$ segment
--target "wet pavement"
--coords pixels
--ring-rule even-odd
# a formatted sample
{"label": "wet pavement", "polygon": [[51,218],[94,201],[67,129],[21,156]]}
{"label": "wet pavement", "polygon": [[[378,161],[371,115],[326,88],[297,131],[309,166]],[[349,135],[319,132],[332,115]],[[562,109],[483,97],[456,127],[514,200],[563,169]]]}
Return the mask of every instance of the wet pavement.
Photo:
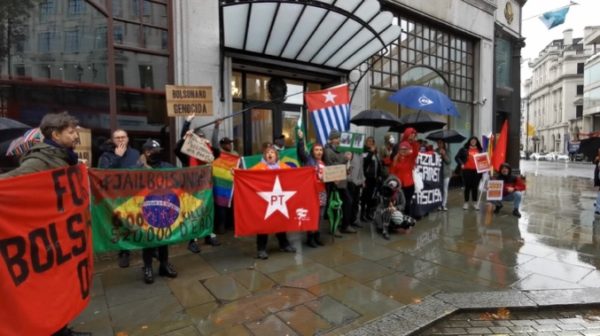
{"label": "wet pavement", "polygon": [[[224,245],[217,247],[203,246],[200,255],[190,254],[184,245],[171,247],[171,260],[180,275],[175,279],[157,278],[153,285],[143,284],[139,254],[135,252],[132,267],[125,269],[117,268],[114,255],[100,256],[95,266],[93,298],[89,306],[71,325],[77,330],[91,331],[96,335],[278,335],[375,335],[408,334],[463,309],[495,307],[519,307],[536,309],[556,305],[600,302],[600,220],[594,220],[593,205],[596,193],[589,178],[570,176],[558,176],[538,168],[537,175],[524,164],[528,186],[522,209],[522,219],[513,218],[510,204],[506,204],[499,215],[493,215],[490,207],[483,205],[479,211],[462,209],[462,190],[451,190],[450,211],[431,213],[408,232],[393,234],[390,241],[385,240],[365,226],[355,235],[348,234],[332,243],[329,235],[325,247],[313,249],[301,244],[302,234],[289,234],[298,251],[294,254],[279,252],[274,237],[269,240],[270,259],[255,260],[255,238],[236,238],[230,233],[220,237]],[[590,176],[590,166],[583,165],[577,175]]]}

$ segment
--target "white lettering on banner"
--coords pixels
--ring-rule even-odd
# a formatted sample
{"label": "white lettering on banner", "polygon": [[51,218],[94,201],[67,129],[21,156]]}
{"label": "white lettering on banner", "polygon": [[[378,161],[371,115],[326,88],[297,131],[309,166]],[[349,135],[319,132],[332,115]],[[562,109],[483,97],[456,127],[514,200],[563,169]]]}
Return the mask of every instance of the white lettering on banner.
{"label": "white lettering on banner", "polygon": [[417,202],[422,205],[433,204],[437,203],[442,202],[442,194],[440,189],[433,189],[429,190],[424,190],[417,194]]}

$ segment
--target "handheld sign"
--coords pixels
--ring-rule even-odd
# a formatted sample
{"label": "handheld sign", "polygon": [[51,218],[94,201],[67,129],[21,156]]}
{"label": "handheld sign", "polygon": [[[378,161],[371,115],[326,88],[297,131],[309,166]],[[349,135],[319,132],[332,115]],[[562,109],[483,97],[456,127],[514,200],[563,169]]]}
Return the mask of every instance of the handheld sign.
{"label": "handheld sign", "polygon": [[503,183],[505,183],[501,180],[492,180],[488,181],[487,195],[487,200],[490,201],[501,201],[503,197]]}
{"label": "handheld sign", "polygon": [[490,171],[491,169],[490,161],[487,153],[479,153],[481,154],[477,154],[473,155],[477,172],[477,173],[481,173]]}
{"label": "handheld sign", "polygon": [[190,134],[192,135],[187,137],[180,151],[185,154],[193,157],[207,163],[214,161],[214,156],[211,150],[208,145],[209,141],[206,139],[204,139],[195,134]]}
{"label": "handheld sign", "polygon": [[92,145],[91,136],[91,131],[90,129],[78,127],[77,131],[79,135],[79,142],[76,146],[74,150],[77,153],[79,161],[86,164],[89,168],[92,162],[92,156],[91,143]]}
{"label": "handheld sign", "polygon": [[200,116],[213,116],[212,86],[184,86],[166,85],[165,87],[167,108],[167,115],[171,117],[195,115]]}
{"label": "handheld sign", "polygon": [[343,132],[342,131],[340,139],[339,151],[343,152],[364,153],[364,146],[366,135],[361,133]]}
{"label": "handheld sign", "polygon": [[[442,163],[442,157],[437,153],[419,153],[416,159],[414,174],[413,176],[420,176],[422,183],[422,187],[419,191],[415,191],[415,201],[413,211],[416,216],[422,216],[442,205],[443,198],[442,187],[443,180]],[[415,186],[417,185],[417,181],[415,178]]]}
{"label": "handheld sign", "polygon": [[339,165],[325,166],[323,170],[323,182],[332,182],[344,180],[347,178],[346,165],[341,164],[343,165]]}

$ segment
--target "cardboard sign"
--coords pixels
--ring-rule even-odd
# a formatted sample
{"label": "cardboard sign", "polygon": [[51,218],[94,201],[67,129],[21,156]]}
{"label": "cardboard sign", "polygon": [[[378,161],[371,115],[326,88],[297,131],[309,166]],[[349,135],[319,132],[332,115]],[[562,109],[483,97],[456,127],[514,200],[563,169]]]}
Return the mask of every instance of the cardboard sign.
{"label": "cardboard sign", "polygon": [[347,176],[346,165],[341,164],[343,165],[339,165],[325,166],[323,170],[323,182],[332,182],[346,180]]}
{"label": "cardboard sign", "polygon": [[92,160],[92,151],[91,146],[92,142],[91,137],[91,131],[90,129],[78,127],[77,131],[79,134],[79,142],[76,146],[74,150],[77,153],[79,161],[85,164],[90,167]]}
{"label": "cardboard sign", "polygon": [[364,153],[364,144],[366,139],[366,135],[361,133],[342,132],[340,138],[339,151],[343,152]]}
{"label": "cardboard sign", "polygon": [[209,140],[202,138],[195,134],[190,134],[192,135],[187,137],[180,151],[185,154],[193,157],[201,161],[208,163],[214,161],[214,156],[209,146]]}
{"label": "cardboard sign", "polygon": [[501,180],[490,180],[489,182],[488,180],[487,195],[487,200],[490,201],[501,201],[503,197],[503,181]]}
{"label": "cardboard sign", "polygon": [[167,115],[172,117],[193,115],[202,116],[213,116],[212,86],[184,86],[166,85],[165,88],[167,108]]}
{"label": "cardboard sign", "polygon": [[[0,180],[0,266],[0,335],[51,335],[69,323],[85,309],[91,297],[93,262],[90,204],[90,189],[86,166],[78,165]],[[35,208],[32,212],[32,196],[35,197]]]}
{"label": "cardboard sign", "polygon": [[475,163],[477,172],[480,173],[486,172],[490,171],[491,167],[489,157],[487,153],[479,153],[481,154],[477,154],[473,155]]}

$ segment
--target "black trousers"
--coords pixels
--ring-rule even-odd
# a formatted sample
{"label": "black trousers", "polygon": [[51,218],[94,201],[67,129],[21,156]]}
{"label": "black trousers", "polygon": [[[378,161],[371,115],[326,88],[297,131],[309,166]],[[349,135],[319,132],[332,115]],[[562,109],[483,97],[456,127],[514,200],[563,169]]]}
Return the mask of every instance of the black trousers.
{"label": "black trousers", "polygon": [[467,202],[469,201],[469,196],[471,196],[471,200],[476,202],[478,198],[478,189],[482,174],[479,173],[475,170],[467,169],[463,169],[462,174],[464,186],[464,201]]}
{"label": "black trousers", "polygon": [[351,182],[348,182],[348,191],[352,200],[352,202],[350,210],[350,222],[351,224],[355,222],[358,218],[359,209],[360,201],[360,195],[362,187]]}
{"label": "black trousers", "polygon": [[[260,251],[266,251],[268,240],[269,235],[265,234],[258,234],[256,240],[257,246],[257,250]],[[290,245],[285,232],[281,232],[275,234],[278,240],[280,248],[284,248]]]}
{"label": "black trousers", "polygon": [[353,200],[348,188],[338,188],[339,195],[342,202],[342,218],[340,226],[341,230],[347,229],[353,222],[351,221],[352,217]]}
{"label": "black trousers", "polygon": [[406,187],[402,187],[402,191],[404,195],[405,199],[405,207],[403,213],[415,217],[415,215],[412,208],[413,197],[415,190],[415,188],[413,184],[412,186]]}
{"label": "black trousers", "polygon": [[150,248],[144,248],[142,251],[142,256],[145,268],[146,267],[151,267],[152,265],[152,259],[156,250],[158,250],[158,257],[160,264],[166,264],[168,261],[168,245],[162,245],[162,246]]}
{"label": "black trousers", "polygon": [[361,211],[368,213],[376,207],[376,203],[373,199],[374,194],[377,187],[377,178],[367,178],[365,182],[365,186],[362,191],[361,198],[360,203],[361,201]]}
{"label": "black trousers", "polygon": [[213,231],[218,234],[222,234],[225,233],[226,229],[234,227],[233,211],[233,207],[226,207],[215,205],[215,216],[214,223],[215,223]]}

